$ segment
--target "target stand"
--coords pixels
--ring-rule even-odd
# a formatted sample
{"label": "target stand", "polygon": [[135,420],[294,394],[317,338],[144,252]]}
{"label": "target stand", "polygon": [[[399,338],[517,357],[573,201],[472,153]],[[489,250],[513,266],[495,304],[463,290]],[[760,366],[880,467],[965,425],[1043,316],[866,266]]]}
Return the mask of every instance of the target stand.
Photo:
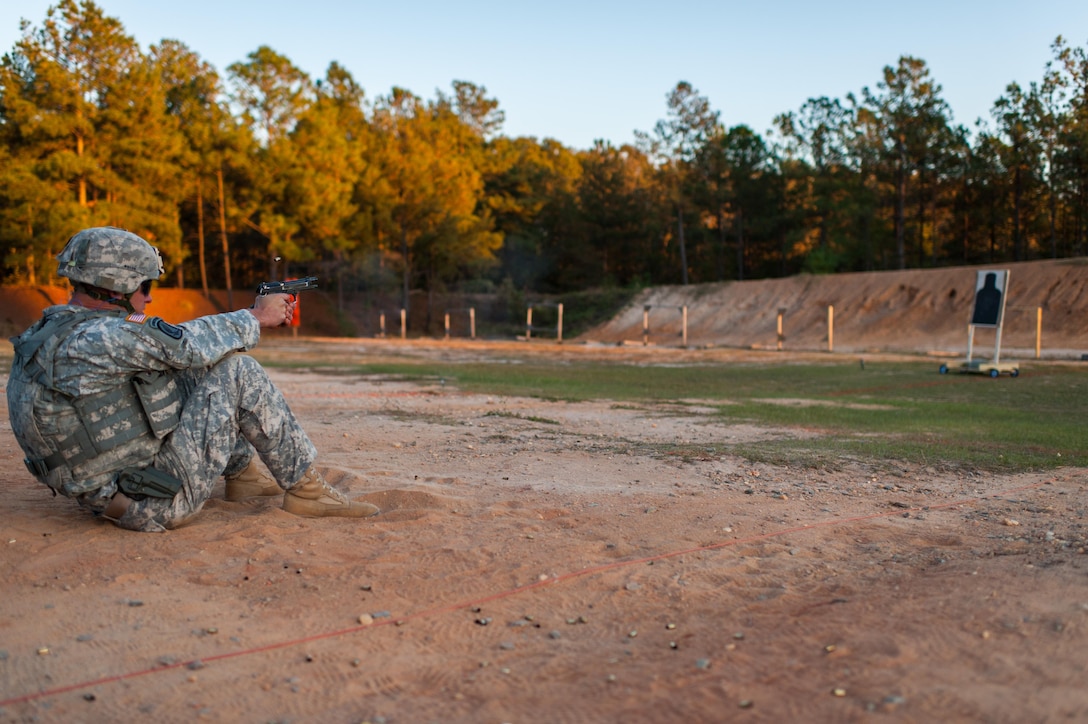
{"label": "target stand", "polygon": [[[976,286],[975,302],[971,321],[968,326],[967,359],[957,366],[951,368],[946,364],[940,365],[939,372],[945,374],[953,370],[965,373],[987,375],[992,378],[998,378],[1002,373],[1014,377],[1019,376],[1019,362],[1001,362],[1000,351],[1007,285],[1009,276],[1009,270],[987,270],[978,272]],[[991,328],[995,330],[994,352],[991,360],[973,359],[974,335],[977,327]]]}

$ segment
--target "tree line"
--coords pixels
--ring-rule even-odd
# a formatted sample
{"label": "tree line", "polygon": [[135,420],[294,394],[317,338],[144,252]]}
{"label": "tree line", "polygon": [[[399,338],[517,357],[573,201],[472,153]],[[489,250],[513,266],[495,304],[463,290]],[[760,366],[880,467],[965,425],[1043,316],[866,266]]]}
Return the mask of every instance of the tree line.
{"label": "tree line", "polygon": [[4,283],[39,284],[54,281],[55,255],[76,229],[111,224],[139,233],[162,250],[170,284],[200,289],[250,287],[262,279],[317,272],[340,295],[378,289],[408,297],[411,291],[487,291],[503,286],[534,292],[564,292],[605,285],[683,284],[788,275],[988,263],[1085,255],[1088,244],[1088,51],[1057,37],[1041,79],[1022,86],[1013,81],[973,129],[956,123],[924,60],[905,56],[883,70],[878,82],[844,98],[817,97],[778,117],[764,136],[743,125],[727,127],[706,98],[684,81],[667,93],[663,119],[625,145],[598,140],[591,149],[571,149],[552,139],[503,136],[504,112],[484,87],[462,80],[426,100],[401,87],[370,100],[348,69],[333,61],[317,80],[265,45],[220,73],[179,40],[164,40],[145,51],[91,0],[61,0],[38,26],[23,20],[21,38],[0,62],[0,248]]}

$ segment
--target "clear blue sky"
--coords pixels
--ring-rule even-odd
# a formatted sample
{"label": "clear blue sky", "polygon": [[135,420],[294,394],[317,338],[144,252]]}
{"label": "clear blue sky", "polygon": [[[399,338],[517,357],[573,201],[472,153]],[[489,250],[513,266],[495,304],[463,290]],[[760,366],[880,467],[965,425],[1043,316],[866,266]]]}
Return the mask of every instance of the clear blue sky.
{"label": "clear blue sky", "polygon": [[[600,0],[525,2],[514,0],[301,0],[99,0],[98,5],[121,22],[144,48],[164,38],[179,39],[220,71],[265,43],[318,79],[334,59],[350,71],[372,100],[398,86],[431,100],[438,89],[449,94],[454,79],[483,85],[506,113],[505,135],[555,138],[571,148],[586,149],[598,138],[620,145],[632,141],[635,129],[649,131],[666,113],[666,94],[682,79],[708,98],[727,126],[746,124],[763,135],[777,114],[798,109],[809,97],[840,97],[877,84],[886,65],[895,65],[902,54],[924,59],[958,122],[971,127],[1014,80],[1024,86],[1041,79],[1056,35],[1077,47],[1088,47],[1088,0],[918,0],[892,3],[879,0],[780,0],[773,2],[722,0]],[[50,0],[8,0],[0,4],[0,51],[9,52],[18,38],[20,17],[40,26]]]}

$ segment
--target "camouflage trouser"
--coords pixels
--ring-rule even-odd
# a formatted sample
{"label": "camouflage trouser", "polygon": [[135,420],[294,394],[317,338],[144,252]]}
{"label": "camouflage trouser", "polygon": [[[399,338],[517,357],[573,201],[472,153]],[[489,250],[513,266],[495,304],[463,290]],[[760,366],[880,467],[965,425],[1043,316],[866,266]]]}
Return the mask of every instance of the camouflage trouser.
{"label": "camouflage trouser", "polygon": [[121,528],[146,532],[158,532],[180,525],[199,512],[221,474],[241,471],[245,467],[255,450],[280,485],[286,489],[301,479],[316,457],[316,449],[293,415],[284,399],[259,363],[251,357],[237,354],[229,356],[207,370],[179,374],[178,382],[185,400],[178,427],[167,436],[152,467],[178,478],[184,484],[173,499],[149,498],[133,502],[117,522]]}

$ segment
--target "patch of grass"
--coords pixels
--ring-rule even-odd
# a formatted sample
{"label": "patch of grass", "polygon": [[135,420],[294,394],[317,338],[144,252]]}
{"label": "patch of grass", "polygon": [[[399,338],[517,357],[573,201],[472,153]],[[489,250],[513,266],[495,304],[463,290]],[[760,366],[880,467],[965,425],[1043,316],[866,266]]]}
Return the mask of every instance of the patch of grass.
{"label": "patch of grass", "polygon": [[414,412],[395,409],[383,410],[380,414],[399,422],[422,423],[455,427],[463,426],[464,422],[458,419],[447,416],[429,413]]}
{"label": "patch of grass", "polygon": [[543,417],[530,415],[523,415],[506,411],[490,411],[485,414],[485,417],[498,417],[511,418],[535,422],[552,425],[559,425],[562,424],[558,421]]}
{"label": "patch of grass", "polygon": [[735,446],[723,444],[691,443],[638,443],[630,442],[625,449],[639,451],[661,459],[675,459],[688,463],[715,460],[727,455],[736,454]]}
{"label": "patch of grass", "polygon": [[567,401],[610,400],[614,409],[630,410],[659,403],[684,404],[679,401],[696,397],[702,406],[715,407],[719,421],[803,431],[817,436],[732,446],[732,451],[754,461],[827,468],[846,456],[875,464],[888,460],[1006,472],[1049,469],[1060,465],[1088,467],[1088,435],[1083,434],[1084,400],[1088,400],[1088,369],[1073,365],[1036,365],[1016,378],[958,374],[938,375],[935,362],[868,362],[863,370],[852,360],[832,360],[826,363],[796,363],[660,366],[599,362],[549,362],[528,358],[517,362],[406,362],[356,367],[356,373],[385,375],[407,380],[442,380],[467,392]]}

